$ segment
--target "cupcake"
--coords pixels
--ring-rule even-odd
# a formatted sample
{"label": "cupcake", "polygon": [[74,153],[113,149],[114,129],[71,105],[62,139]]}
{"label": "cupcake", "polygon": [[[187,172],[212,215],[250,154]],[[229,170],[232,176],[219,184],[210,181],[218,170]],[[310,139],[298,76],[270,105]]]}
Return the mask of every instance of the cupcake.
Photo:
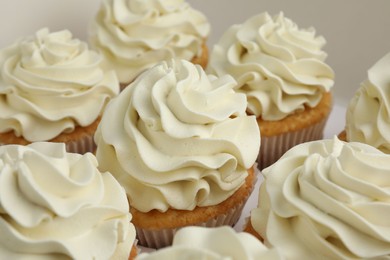
{"label": "cupcake", "polygon": [[277,249],[268,249],[257,239],[248,233],[242,232],[238,233],[231,227],[224,226],[224,227],[211,228],[197,227],[186,227],[179,230],[175,235],[172,246],[149,253],[143,253],[136,257],[137,260],[151,260],[156,259],[160,260],[203,259],[225,259],[240,260],[244,259],[248,260],[265,259],[274,260],[279,259],[283,259]]}
{"label": "cupcake", "polygon": [[208,60],[208,52],[206,41],[210,31],[210,24],[204,15],[191,7],[188,3],[183,0],[103,0],[100,8],[90,27],[90,44],[104,55],[104,68],[116,70],[122,89],[135,79],[141,72],[156,65],[160,61],[175,58],[188,60],[206,67]]}
{"label": "cupcake", "polygon": [[270,247],[278,247],[286,259],[387,259],[390,254],[390,224],[389,220],[390,204],[390,156],[371,146],[357,142],[344,142],[335,138],[331,140],[322,140],[304,143],[296,146],[287,152],[273,165],[263,170],[265,179],[260,188],[258,207],[251,211],[250,223],[254,231],[264,239],[264,244]]}
{"label": "cupcake", "polygon": [[[131,222],[131,217],[125,191],[110,173],[97,170],[97,161],[93,154],[89,153],[83,155],[75,153],[67,153],[63,143],[38,142],[28,145],[6,145],[0,146],[0,241],[0,259],[133,259],[137,252],[135,244],[135,230]],[[132,250],[132,258],[128,257]]]}
{"label": "cupcake", "polygon": [[375,147],[386,153],[390,153],[390,53],[388,53],[373,66],[368,71],[368,76],[357,91],[347,107],[345,131],[340,136],[341,139],[348,141],[365,143]]}
{"label": "cupcake", "polygon": [[48,141],[66,143],[67,151],[82,153],[93,151],[95,147],[93,136],[99,122],[101,114],[109,100],[119,93],[119,85],[115,72],[105,72],[101,66],[101,57],[97,52],[89,50],[86,43],[72,37],[71,31],[65,30],[50,33],[48,28],[40,29],[33,37],[27,37],[0,51],[0,144],[19,144],[24,145],[34,142]]}
{"label": "cupcake", "polygon": [[332,107],[332,95],[330,91],[333,85],[334,72],[324,61],[327,55],[322,49],[326,41],[323,37],[315,35],[315,30],[311,28],[306,30],[298,28],[296,24],[282,14],[272,17],[267,13],[263,13],[250,18],[240,25],[233,25],[225,32],[219,41],[213,48],[210,58],[208,72],[220,76],[226,74],[232,75],[237,81],[236,91],[247,95],[248,103],[247,112],[256,116],[259,124],[261,135],[261,148],[258,161],[259,168],[263,169],[273,163],[285,152],[294,145],[307,141],[323,138],[323,130]]}
{"label": "cupcake", "polygon": [[256,178],[253,167],[259,151],[260,137],[258,126],[255,117],[246,115],[246,96],[232,90],[236,83],[231,76],[220,77],[208,76],[200,66],[184,60],[173,60],[162,62],[143,73],[131,84],[109,103],[95,135],[97,146],[96,154],[101,170],[111,172],[126,190],[140,246],[158,248],[170,245],[175,231],[184,226],[194,225],[209,226],[234,225],[240,216],[243,207],[253,188]]}

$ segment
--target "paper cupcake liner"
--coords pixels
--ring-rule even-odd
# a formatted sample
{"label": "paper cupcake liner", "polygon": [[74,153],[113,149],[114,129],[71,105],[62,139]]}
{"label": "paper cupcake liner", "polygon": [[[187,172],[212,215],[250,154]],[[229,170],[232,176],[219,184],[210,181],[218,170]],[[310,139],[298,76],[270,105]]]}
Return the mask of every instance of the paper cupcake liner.
{"label": "paper cupcake liner", "polygon": [[[173,238],[176,231],[185,226],[174,228],[164,229],[146,229],[135,226],[139,245],[150,248],[155,248],[157,249],[169,246],[172,244]],[[205,222],[196,223],[187,225],[186,226],[195,226],[210,227],[229,226],[233,227],[238,221],[242,213],[244,207],[255,185],[257,179],[256,168],[255,170],[255,177],[250,191],[247,196],[243,199],[241,203],[237,204],[235,208],[231,208],[225,213],[227,214],[222,214]]]}
{"label": "paper cupcake liner", "polygon": [[[67,153],[68,152],[75,153],[84,154],[88,152],[94,152],[96,148],[96,145],[93,139],[93,136],[86,136],[78,140],[69,141],[65,143]],[[1,142],[0,140],[0,146],[3,145],[7,145],[11,143],[5,142]],[[29,144],[27,141],[27,143],[23,145],[25,145]]]}
{"label": "paper cupcake liner", "polygon": [[[160,248],[170,246],[172,242],[174,235],[181,227],[169,229],[150,230],[137,227],[136,228],[137,235],[140,245],[151,248]],[[227,213],[216,217],[205,222],[188,225],[191,226],[216,227],[225,225],[234,226],[238,220],[241,214],[243,207],[245,203],[241,202],[237,207],[229,209]]]}
{"label": "paper cupcake liner", "polygon": [[81,138],[77,140],[70,141],[65,143],[67,152],[75,153],[84,154],[88,152],[94,152],[96,148],[96,145],[94,141],[93,135],[89,136],[90,135],[86,135]]}
{"label": "paper cupcake liner", "polygon": [[305,142],[323,139],[323,135],[324,129],[328,118],[324,118],[323,120],[318,123],[298,131],[285,133],[277,136],[261,136],[261,143],[260,152],[257,160],[259,169],[261,170],[269,166],[275,162],[287,151],[294,146]]}

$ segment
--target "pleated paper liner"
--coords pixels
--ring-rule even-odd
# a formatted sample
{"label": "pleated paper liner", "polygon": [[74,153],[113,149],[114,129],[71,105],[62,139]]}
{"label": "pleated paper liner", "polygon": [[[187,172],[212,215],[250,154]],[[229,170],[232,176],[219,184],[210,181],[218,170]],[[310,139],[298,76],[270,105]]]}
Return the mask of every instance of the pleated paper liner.
{"label": "pleated paper liner", "polygon": [[[62,133],[56,137],[50,140],[45,141],[48,142],[65,143],[67,153],[68,152],[75,153],[84,154],[88,152],[94,152],[96,148],[96,145],[94,141],[94,134],[100,121],[100,117],[91,124],[85,127],[77,126],[72,132],[68,133]],[[16,136],[13,131],[10,131],[5,133],[0,133],[0,145],[16,144],[21,145],[27,145],[32,142],[28,141],[21,136]]]}
{"label": "pleated paper liner", "polygon": [[[243,209],[249,197],[253,190],[255,184],[257,180],[257,173],[258,171],[254,169],[257,166],[254,166],[253,170],[249,176],[252,176],[250,180],[250,187],[246,181],[246,185],[249,187],[244,190],[246,192],[240,202],[235,204],[222,214],[216,216],[205,221],[194,223],[188,223],[184,225],[176,227],[164,228],[149,228],[141,227],[137,226],[134,222],[134,213],[133,216],[133,222],[136,228],[138,243],[141,246],[149,248],[156,248],[156,249],[169,246],[172,244],[173,237],[177,230],[183,227],[188,226],[216,227],[225,225],[233,227],[238,221],[241,215]],[[235,194],[231,195],[234,196]]]}
{"label": "pleated paper liner", "polygon": [[260,152],[257,160],[259,169],[261,170],[271,165],[275,162],[287,151],[294,146],[305,142],[323,139],[323,135],[325,126],[327,121],[327,117],[317,123],[305,128],[298,131],[290,132],[275,136],[261,136],[261,143]]}

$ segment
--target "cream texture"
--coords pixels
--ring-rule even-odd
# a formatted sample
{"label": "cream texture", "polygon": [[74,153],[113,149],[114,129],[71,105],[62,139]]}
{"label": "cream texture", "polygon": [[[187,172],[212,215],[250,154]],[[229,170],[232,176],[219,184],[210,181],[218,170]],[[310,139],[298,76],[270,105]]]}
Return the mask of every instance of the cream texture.
{"label": "cream texture", "polygon": [[0,146],[0,259],[110,259],[114,255],[120,259],[127,259],[135,238],[135,227],[130,223],[131,217],[125,191],[110,173],[106,172],[102,173],[98,171],[96,158],[90,153],[83,155],[65,152],[65,144],[44,142],[37,142],[27,146],[9,145]]}
{"label": "cream texture", "polygon": [[246,116],[246,98],[244,94],[236,93],[233,89],[235,82],[230,76],[218,78],[206,75],[201,67],[184,60],[174,60],[160,63],[140,76],[117,97],[110,102],[94,137],[98,147],[96,155],[102,169],[110,171],[126,189],[131,205],[140,211],[147,212],[153,209],[165,211],[169,208],[191,210],[196,206],[216,205],[231,196],[244,182],[249,168],[255,163],[260,145],[260,135],[255,116]]}
{"label": "cream texture", "polygon": [[250,18],[243,23],[231,26],[223,35],[219,41],[213,48],[210,58],[208,72],[218,75],[230,74],[238,81],[237,90],[246,94],[248,98],[248,111],[253,114],[266,120],[274,121],[282,119],[295,112],[304,110],[305,106],[315,107],[321,99],[324,92],[329,92],[334,83],[334,72],[324,61],[327,55],[322,49],[326,41],[322,36],[316,36],[314,28],[304,29],[299,29],[297,25],[281,13],[273,17],[267,13],[263,13]]}
{"label": "cream texture", "polygon": [[14,131],[16,136],[21,136],[29,142],[50,140],[64,132],[72,132],[76,126],[87,126],[94,122],[100,115],[109,99],[119,94],[119,84],[114,72],[104,72],[101,67],[101,57],[96,52],[89,50],[86,43],[72,37],[72,33],[66,30],[51,33],[45,28],[36,32],[33,37],[21,39],[14,44],[0,51],[0,133]]}
{"label": "cream texture", "polygon": [[286,259],[389,259],[390,251],[390,223],[388,217],[390,213],[390,156],[368,145],[356,142],[346,143],[335,138],[331,140],[324,140],[305,143],[294,147],[290,150],[277,162],[263,171],[265,179],[260,189],[258,208],[251,211],[251,222],[256,231],[265,239],[265,245],[277,247],[285,255]]}
{"label": "cream texture", "polygon": [[382,58],[372,67],[368,71],[368,77],[361,85],[351,100],[347,109],[346,118],[346,131],[348,141],[362,142],[375,147],[386,153],[390,153],[390,52]]}
{"label": "cream texture", "polygon": [[210,24],[204,15],[191,7],[188,3],[182,0],[104,0],[100,9],[90,28],[90,43],[103,54],[105,67],[115,70],[121,83],[129,83],[144,70],[153,66],[162,60],[167,60],[174,58],[190,60],[201,54],[203,45],[210,32]]}
{"label": "cream texture", "polygon": [[270,260],[283,259],[277,249],[267,249],[256,237],[244,232],[237,233],[233,228],[226,226],[215,228],[193,227],[186,227],[179,230],[175,235],[172,246],[148,254],[146,253],[141,254],[135,259],[140,260],[150,260],[157,259],[162,260],[167,259],[171,260],[178,259],[205,259],[244,260],[256,260],[260,259],[265,260]]}

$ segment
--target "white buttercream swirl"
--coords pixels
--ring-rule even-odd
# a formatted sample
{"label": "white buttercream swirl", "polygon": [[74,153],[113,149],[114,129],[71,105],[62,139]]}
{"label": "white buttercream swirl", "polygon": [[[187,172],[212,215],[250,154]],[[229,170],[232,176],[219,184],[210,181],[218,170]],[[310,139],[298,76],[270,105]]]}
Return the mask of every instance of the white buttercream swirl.
{"label": "white buttercream swirl", "polygon": [[287,259],[388,259],[390,254],[390,156],[368,145],[356,142],[349,143],[341,142],[336,138],[332,140],[326,140],[304,143],[293,148],[289,151],[276,163],[263,171],[265,180],[260,189],[258,208],[253,210],[251,214],[251,222],[256,231],[264,237],[266,245],[278,247]]}
{"label": "white buttercream swirl", "polygon": [[0,51],[0,132],[14,131],[15,135],[22,136],[29,141],[45,141],[50,140],[63,132],[72,132],[76,126],[87,126],[94,122],[100,115],[108,100],[119,93],[119,84],[114,72],[104,72],[101,67],[101,57],[96,52],[89,50],[87,44],[72,38],[72,34],[66,30],[50,33],[47,28],[38,31],[33,38],[24,38],[13,45]]}
{"label": "white buttercream swirl", "polygon": [[230,76],[221,77],[207,76],[201,67],[184,60],[173,60],[169,62],[162,62],[141,75],[108,105],[94,139],[97,144],[97,158],[102,169],[110,171],[126,189],[132,206],[141,211],[145,212],[155,209],[165,211],[169,208],[191,210],[196,206],[206,206],[218,204],[234,193],[244,182],[249,168],[254,164],[260,147],[260,135],[255,116],[245,115],[246,101],[245,95],[236,93],[233,89],[235,82]]}
{"label": "white buttercream swirl", "polygon": [[121,83],[129,83],[142,71],[153,66],[162,60],[167,60],[174,58],[190,60],[201,54],[203,45],[210,32],[210,25],[204,15],[193,8],[183,0],[104,0],[100,9],[90,29],[90,43],[104,55],[104,65],[108,68],[115,70]]}
{"label": "white buttercream swirl", "polygon": [[267,260],[283,259],[277,249],[269,249],[262,244],[256,237],[244,232],[236,232],[233,228],[226,226],[215,228],[194,227],[186,227],[178,230],[174,237],[172,246],[148,254],[146,253],[141,254],[135,259],[140,260],[167,259],[171,260],[180,259],[206,259],[243,260],[256,260],[260,259]]}
{"label": "white buttercream swirl", "polygon": [[[127,259],[135,237],[134,226],[130,223],[131,217],[125,191],[109,172],[102,173],[98,171],[96,158],[90,153],[83,155],[66,152],[64,143],[53,143],[37,142],[27,146],[9,145],[0,146],[0,259],[108,259],[115,254]],[[116,251],[120,247],[121,255]]]}
{"label": "white buttercream swirl", "polygon": [[351,100],[348,106],[346,116],[346,131],[348,141],[353,141],[366,143],[379,149],[386,153],[390,153],[390,53],[388,53],[373,66],[368,71],[368,78],[362,84]]}
{"label": "white buttercream swirl", "polygon": [[306,30],[301,29],[289,19],[284,17],[283,12],[272,18],[267,12],[250,18],[240,25],[234,25],[227,30],[213,49],[210,57],[209,72],[217,75],[230,74],[238,81],[237,90],[248,95],[248,111],[253,114],[266,120],[279,120],[297,111],[303,110],[305,106],[315,107],[321,99],[324,92],[328,92],[333,85],[334,74],[331,68],[325,63],[326,53],[321,49],[325,43],[324,37],[315,37],[315,31],[312,27]]}

